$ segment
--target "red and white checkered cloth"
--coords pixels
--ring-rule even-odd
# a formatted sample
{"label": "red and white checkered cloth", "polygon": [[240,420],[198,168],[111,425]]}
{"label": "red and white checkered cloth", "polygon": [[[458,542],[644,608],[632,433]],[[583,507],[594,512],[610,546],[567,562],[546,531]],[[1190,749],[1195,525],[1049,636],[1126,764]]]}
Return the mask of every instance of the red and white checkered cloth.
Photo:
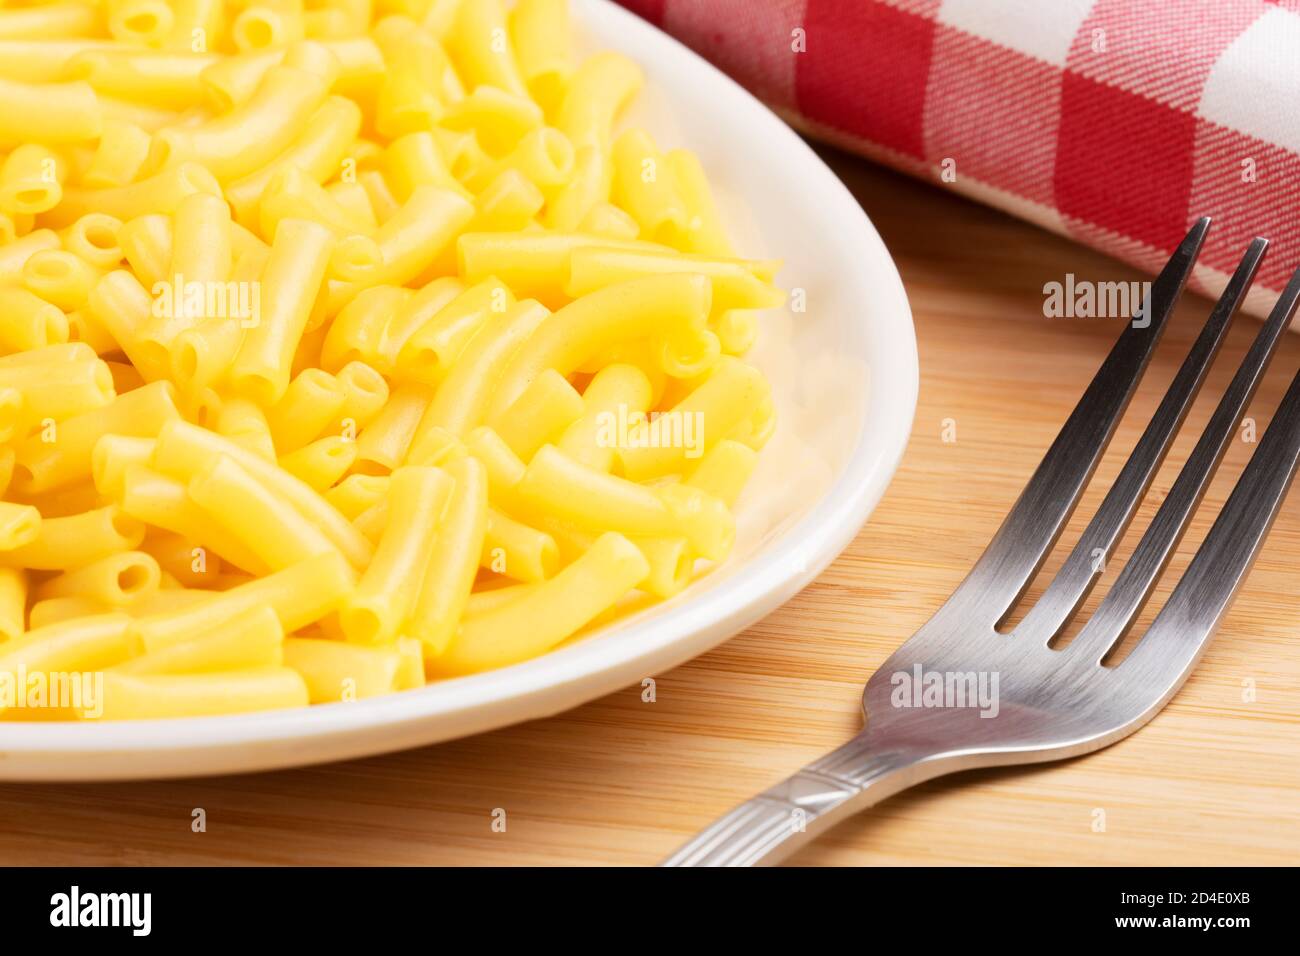
{"label": "red and white checkered cloth", "polygon": [[1148,271],[1157,271],[1197,216],[1216,218],[1191,284],[1212,295],[1221,291],[1251,236],[1264,235],[1272,244],[1246,308],[1263,315],[1300,261],[1300,0],[619,0],[720,66],[802,129],[1091,245]]}

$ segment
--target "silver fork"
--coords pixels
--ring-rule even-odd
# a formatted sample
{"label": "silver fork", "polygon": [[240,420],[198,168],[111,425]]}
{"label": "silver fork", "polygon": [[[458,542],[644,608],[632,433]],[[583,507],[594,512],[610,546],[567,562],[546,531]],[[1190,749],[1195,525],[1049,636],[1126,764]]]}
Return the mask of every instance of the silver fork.
{"label": "silver fork", "polygon": [[1049,554],[1110,440],[1192,269],[1210,224],[1208,218],[1197,221],[1153,284],[1139,317],[1127,326],[982,556],[941,608],[867,680],[862,699],[866,727],[852,740],[718,819],[664,862],[668,867],[773,864],[853,813],[925,780],[971,768],[1057,760],[1100,749],[1134,732],[1160,710],[1191,673],[1248,572],[1295,475],[1300,447],[1300,375],[1292,382],[1251,460],[1171,596],[1129,655],[1113,667],[1108,660],[1141,610],[1203,495],[1300,300],[1300,269],[1293,275],[1234,377],[1164,502],[1110,589],[1074,640],[1059,650],[1051,645],[1083,603],[1144,495],[1200,386],[1266,250],[1266,240],[1253,240],[1153,417],[1096,513],[1044,593],[1009,634],[997,630]]}

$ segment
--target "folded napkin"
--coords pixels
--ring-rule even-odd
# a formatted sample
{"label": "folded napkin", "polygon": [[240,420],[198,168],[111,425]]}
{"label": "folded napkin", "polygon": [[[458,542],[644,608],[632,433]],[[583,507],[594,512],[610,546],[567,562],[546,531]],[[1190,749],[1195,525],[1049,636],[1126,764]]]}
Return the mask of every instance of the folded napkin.
{"label": "folded napkin", "polygon": [[1216,218],[1191,285],[1211,295],[1221,291],[1251,236],[1266,235],[1272,244],[1245,308],[1264,315],[1300,258],[1300,0],[619,0],[720,66],[793,123],[808,132],[1086,243],[1147,271],[1157,271],[1197,216]]}

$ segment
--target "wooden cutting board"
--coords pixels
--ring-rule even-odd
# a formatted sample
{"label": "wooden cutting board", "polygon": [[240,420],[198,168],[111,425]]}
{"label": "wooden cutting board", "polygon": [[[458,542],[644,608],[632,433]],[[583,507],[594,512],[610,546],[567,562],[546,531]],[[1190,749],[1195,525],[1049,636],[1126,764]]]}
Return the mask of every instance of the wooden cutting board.
{"label": "wooden cutting board", "polygon": [[[867,209],[899,263],[916,315],[922,386],[911,445],[888,495],[851,547],[813,584],[781,610],[708,655],[656,678],[656,700],[644,703],[639,685],[557,717],[423,750],[317,768],[231,778],[137,784],[0,786],[0,864],[651,864],[724,810],[846,739],[858,729],[860,683],[933,612],[975,560],[1119,331],[1119,320],[1043,318],[1046,282],[1137,280],[1141,276],[1066,240],[845,155],[825,155]],[[1300,861],[1300,496],[1287,504],[1239,600],[1196,673],[1163,713],[1136,735],[1098,754],[1029,769],[974,772],[924,785],[846,823],[794,859],[802,864],[1294,864]],[[1187,297],[1097,477],[1112,479],[1209,308],[1204,299]],[[1250,341],[1256,323],[1243,317],[1231,337],[1133,530],[1143,529]],[[1170,571],[1180,572],[1254,446],[1237,441]],[[1285,340],[1250,413],[1262,429],[1300,361],[1300,335]],[[1062,541],[1069,545],[1100,496],[1090,493]],[[201,807],[207,831],[194,833],[192,822]]]}

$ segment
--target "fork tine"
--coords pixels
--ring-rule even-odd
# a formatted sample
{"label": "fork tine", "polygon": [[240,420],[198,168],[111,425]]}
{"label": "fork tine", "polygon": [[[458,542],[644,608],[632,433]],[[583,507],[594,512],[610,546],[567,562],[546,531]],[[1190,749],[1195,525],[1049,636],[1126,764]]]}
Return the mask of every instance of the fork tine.
{"label": "fork tine", "polygon": [[[1087,596],[1102,572],[1095,555],[1108,556],[1121,538],[1164,459],[1217,354],[1240,303],[1251,284],[1268,245],[1265,239],[1253,240],[1151,420],[1098,509],[1057,574],[1014,631],[1015,638],[1047,641],[1054,637]],[[1269,325],[1273,330],[1270,342],[1275,343],[1280,330]]]}
{"label": "fork tine", "polygon": [[[1300,461],[1300,373],[1290,385],[1256,451],[1212,527],[1171,596],[1127,659],[1118,666],[1125,671],[1155,675],[1162,672],[1174,681],[1169,694],[1180,684],[1184,673],[1197,660],[1248,573],[1286,495]],[[1296,270],[1269,318],[1269,327],[1285,328],[1300,303],[1300,269]],[[1154,544],[1148,563],[1159,557]],[[1251,350],[1252,357],[1258,351],[1259,341]]]}
{"label": "fork tine", "polygon": [[1174,484],[1117,579],[1074,642],[1076,652],[1086,656],[1095,654],[1100,660],[1113,651],[1140,612],[1186,528],[1220,462],[1273,355],[1300,302],[1300,270],[1296,271],[1255,339]]}
{"label": "fork tine", "polygon": [[1198,219],[1153,284],[1146,302],[1147,325],[1128,324],[981,557],[943,606],[967,622],[976,614],[992,626],[1002,619],[1023,592],[1061,532],[1106,447],[1187,280],[1210,226],[1209,217]]}

